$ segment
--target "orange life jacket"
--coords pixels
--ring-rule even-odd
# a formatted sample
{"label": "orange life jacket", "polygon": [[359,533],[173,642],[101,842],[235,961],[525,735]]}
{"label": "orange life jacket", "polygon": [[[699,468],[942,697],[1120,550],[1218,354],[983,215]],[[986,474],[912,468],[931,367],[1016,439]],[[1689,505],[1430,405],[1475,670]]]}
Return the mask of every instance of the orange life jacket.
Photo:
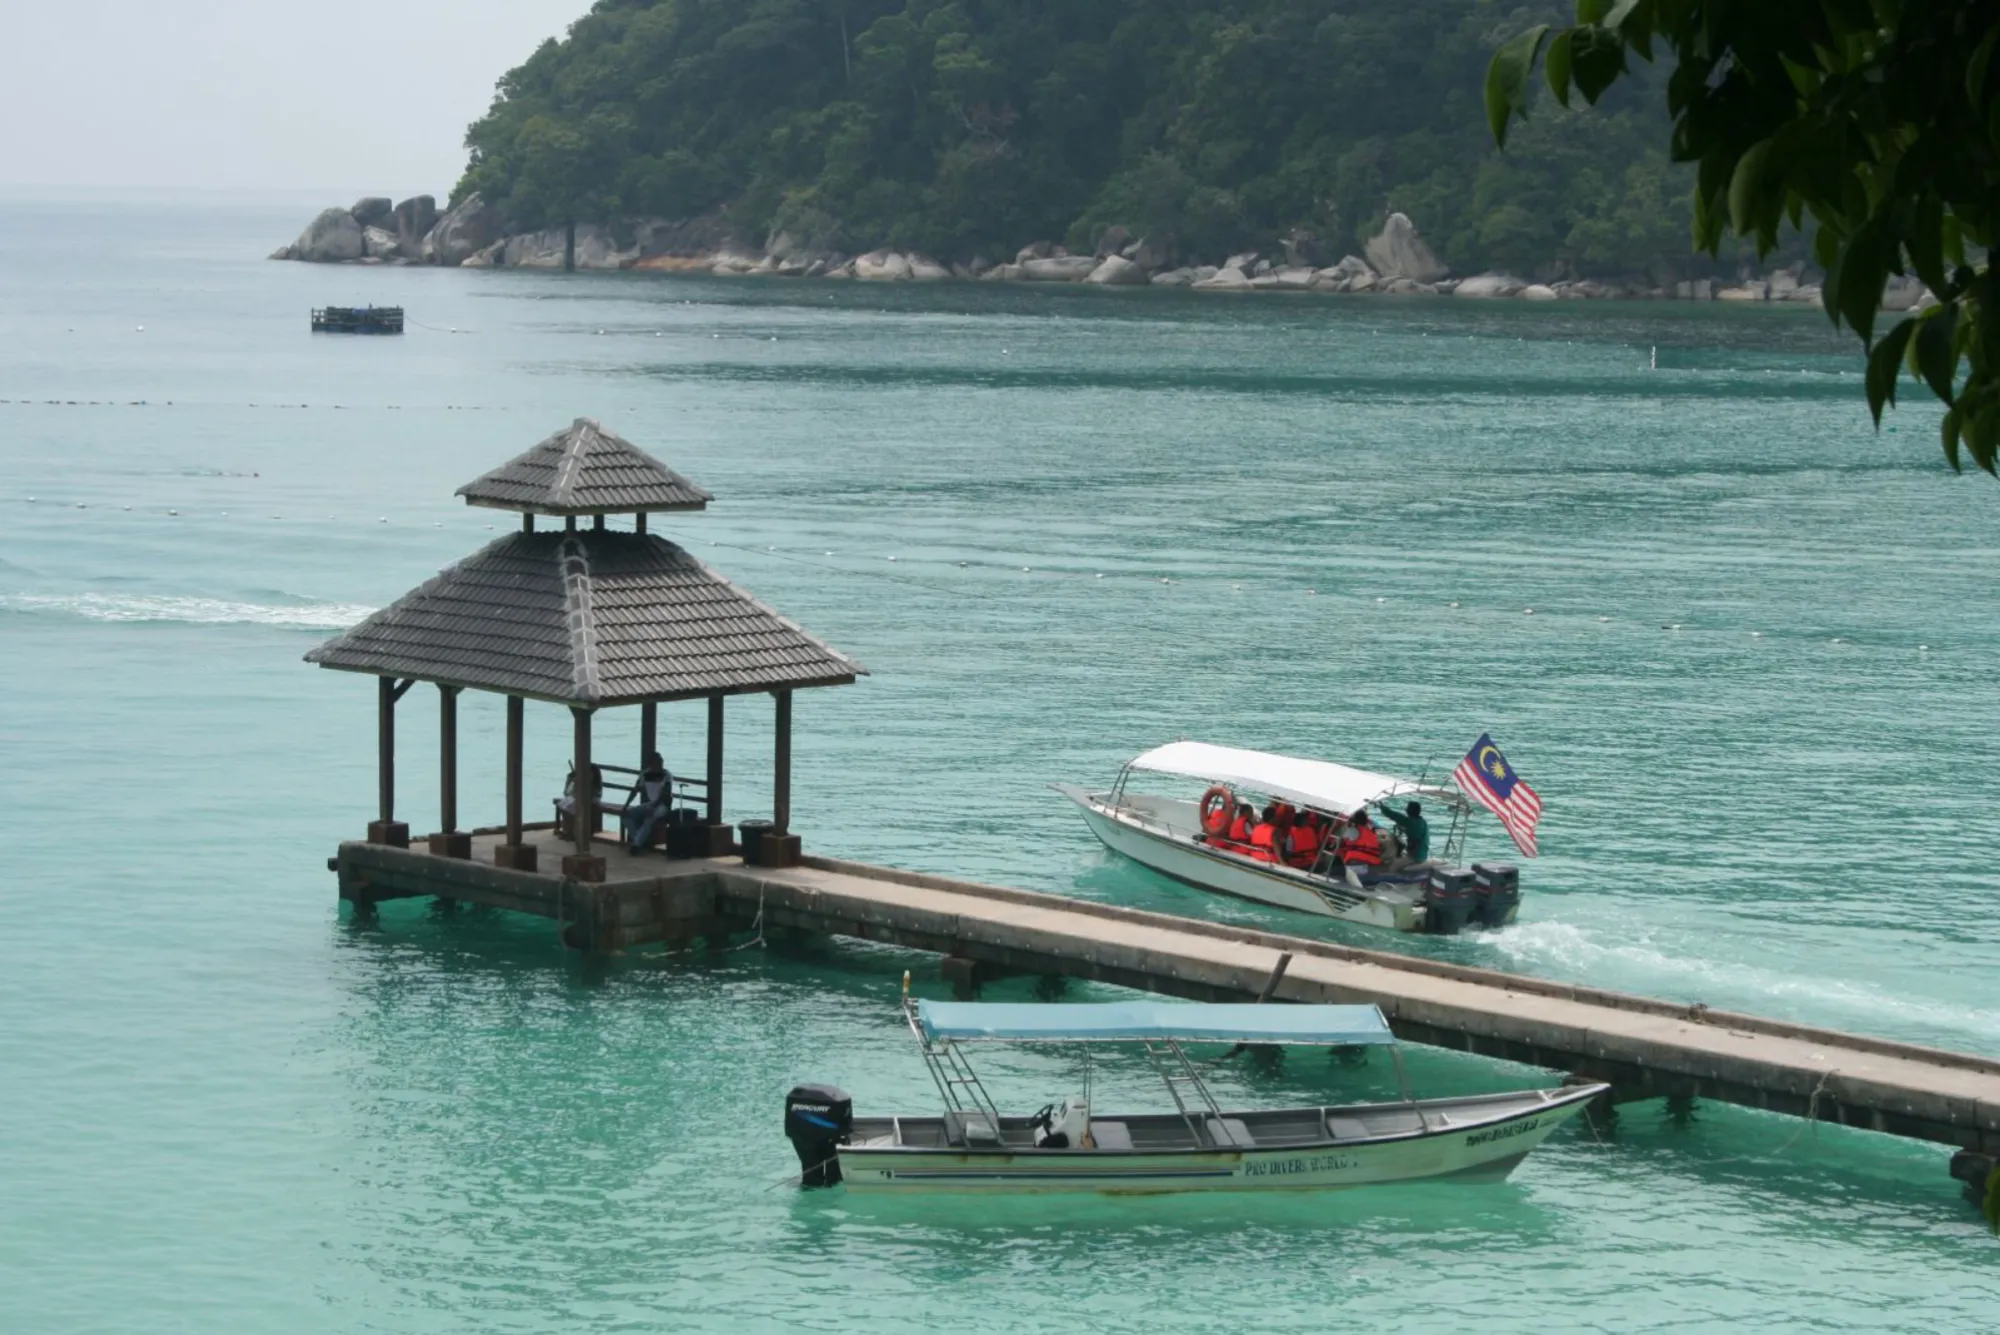
{"label": "orange life jacket", "polygon": [[1309,867],[1317,858],[1320,847],[1320,840],[1317,830],[1305,824],[1299,824],[1292,827],[1287,843],[1287,862],[1294,866]]}
{"label": "orange life jacket", "polygon": [[1348,864],[1378,866],[1382,862],[1380,837],[1370,824],[1356,827],[1354,834],[1342,842],[1342,857]]}
{"label": "orange life jacket", "polygon": [[1271,822],[1261,822],[1251,832],[1251,856],[1264,861],[1277,861],[1276,827]]}
{"label": "orange life jacket", "polygon": [[1249,817],[1242,815],[1237,815],[1228,828],[1227,839],[1235,843],[1245,843],[1250,839],[1252,831],[1252,822]]}

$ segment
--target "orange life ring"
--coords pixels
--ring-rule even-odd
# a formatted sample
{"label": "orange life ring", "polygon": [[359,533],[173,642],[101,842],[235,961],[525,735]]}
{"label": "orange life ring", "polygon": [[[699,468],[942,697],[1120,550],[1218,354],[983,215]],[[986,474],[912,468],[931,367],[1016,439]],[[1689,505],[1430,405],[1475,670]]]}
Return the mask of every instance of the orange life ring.
{"label": "orange life ring", "polygon": [[1212,837],[1219,837],[1225,834],[1230,826],[1236,804],[1234,793],[1226,786],[1218,784],[1210,787],[1202,795],[1200,807],[1200,822],[1204,831]]}

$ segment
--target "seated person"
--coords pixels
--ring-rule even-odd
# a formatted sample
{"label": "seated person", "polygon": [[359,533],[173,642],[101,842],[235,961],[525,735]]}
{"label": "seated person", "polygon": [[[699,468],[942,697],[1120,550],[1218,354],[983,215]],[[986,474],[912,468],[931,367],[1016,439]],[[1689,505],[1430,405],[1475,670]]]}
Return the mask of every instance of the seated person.
{"label": "seated person", "polygon": [[1358,888],[1361,884],[1360,877],[1364,871],[1380,867],[1382,859],[1380,835],[1374,830],[1365,806],[1348,817],[1348,833],[1338,843],[1335,864],[1344,874],[1349,884]]}
{"label": "seated person", "polygon": [[1232,845],[1247,847],[1256,823],[1256,811],[1249,803],[1238,801],[1233,819],[1227,831],[1227,840]]}
{"label": "seated person", "polygon": [[1286,842],[1285,861],[1294,868],[1309,869],[1317,860],[1321,849],[1322,835],[1317,814],[1308,810],[1300,815],[1291,828]]}
{"label": "seated person", "polygon": [[[556,800],[556,836],[564,838],[574,838],[574,821],[577,809],[575,795],[576,777],[573,769],[565,782],[563,795]],[[604,775],[600,766],[593,764],[591,768],[592,787],[590,815],[592,831],[596,829],[596,804],[602,797],[604,786]]]}
{"label": "seated person", "polygon": [[1249,856],[1261,861],[1278,862],[1278,837],[1277,814],[1275,806],[1267,805],[1263,810],[1261,818],[1251,833]]}
{"label": "seated person", "polygon": [[1404,811],[1399,813],[1386,805],[1381,806],[1382,813],[1400,832],[1410,864],[1423,864],[1429,862],[1429,828],[1423,816],[1420,802],[1413,800],[1407,803]]}
{"label": "seated person", "polygon": [[671,809],[673,780],[659,752],[648,753],[645,766],[636,780],[625,807],[620,813],[622,833],[629,852],[636,855],[648,846],[656,827],[667,818]]}

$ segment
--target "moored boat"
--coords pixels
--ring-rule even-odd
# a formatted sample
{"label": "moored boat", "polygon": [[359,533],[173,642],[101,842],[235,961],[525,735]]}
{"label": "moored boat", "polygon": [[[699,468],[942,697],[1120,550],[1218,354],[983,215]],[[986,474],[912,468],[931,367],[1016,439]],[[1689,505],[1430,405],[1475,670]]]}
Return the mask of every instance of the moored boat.
{"label": "moored boat", "polygon": [[[1404,1096],[1400,1102],[1253,1110],[1223,1109],[1187,1049],[1205,1043],[1396,1049],[1388,1026],[1375,1006],[1203,1004],[1150,1001],[1090,1004],[911,1003],[905,983],[904,1010],[945,1105],[939,1115],[854,1117],[851,1098],[837,1086],[801,1084],[787,1096],[786,1129],[801,1162],[803,1184],[869,1191],[1061,1191],[1129,1194],[1204,1191],[1328,1189],[1428,1179],[1503,1179],[1530,1151],[1607,1087],[1602,1085],[1422,1100],[1411,1098],[1398,1054],[1395,1065]],[[1128,1044],[1143,1049],[1167,1087],[1171,1111],[1101,1115],[1091,1107],[1085,1066],[1085,1092],[1025,1116],[1001,1114],[968,1060],[968,1045],[1007,1043]]]}
{"label": "moored boat", "polygon": [[[1395,930],[1453,934],[1467,927],[1500,927],[1514,920],[1519,902],[1519,868],[1503,861],[1460,865],[1467,829],[1477,807],[1457,783],[1398,778],[1329,762],[1183,740],[1148,750],[1124,766],[1112,787],[1098,792],[1060,783],[1054,788],[1082,808],[1087,825],[1108,848],[1191,886],[1289,909]],[[1230,837],[1214,816],[1253,796],[1319,822],[1328,831],[1371,807],[1398,825],[1376,836],[1378,861],[1356,866],[1332,838],[1293,862]],[[1445,817],[1443,837],[1432,847],[1415,847],[1402,837],[1411,803]],[[1155,776],[1161,788],[1208,786],[1200,797],[1141,791],[1132,782],[1139,776]],[[1483,738],[1480,750],[1499,753]],[[1430,839],[1427,815],[1421,838]]]}

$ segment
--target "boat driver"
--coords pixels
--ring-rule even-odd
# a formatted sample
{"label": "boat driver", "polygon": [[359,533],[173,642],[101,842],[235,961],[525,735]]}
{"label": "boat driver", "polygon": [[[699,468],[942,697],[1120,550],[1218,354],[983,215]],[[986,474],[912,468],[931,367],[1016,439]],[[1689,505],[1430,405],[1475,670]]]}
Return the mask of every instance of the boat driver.
{"label": "boat driver", "polygon": [[1423,864],[1429,860],[1429,830],[1427,822],[1423,817],[1421,803],[1411,799],[1402,813],[1384,804],[1379,807],[1383,815],[1396,826],[1402,837],[1408,859],[1413,864]]}

